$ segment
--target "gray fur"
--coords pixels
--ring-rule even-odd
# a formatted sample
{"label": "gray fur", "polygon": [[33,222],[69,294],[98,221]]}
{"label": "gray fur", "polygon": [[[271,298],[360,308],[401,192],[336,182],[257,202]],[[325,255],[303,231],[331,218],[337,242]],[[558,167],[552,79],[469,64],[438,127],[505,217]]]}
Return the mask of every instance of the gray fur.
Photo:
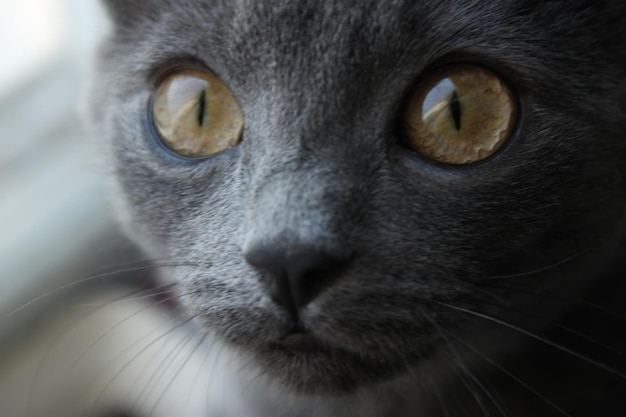
{"label": "gray fur", "polygon": [[[457,342],[460,359],[433,321],[500,363],[512,363],[511,370],[576,417],[591,400],[568,398],[550,387],[566,382],[561,368],[545,370],[527,345],[529,338],[483,319],[444,307],[442,303],[490,315],[545,336],[561,315],[573,311],[577,304],[555,301],[554,296],[576,300],[584,288],[607,288],[622,301],[626,288],[616,277],[623,273],[626,202],[626,4],[622,1],[409,1],[405,0],[143,1],[108,0],[116,31],[103,51],[91,113],[106,142],[119,186],[119,200],[127,231],[152,257],[192,265],[171,269],[184,297],[183,305],[200,326],[243,357],[254,358],[252,366],[277,388],[265,399],[268,415],[342,415],[347,404],[376,395],[379,415],[439,415],[438,397],[444,396],[449,417],[484,413],[462,382],[457,359],[488,374],[513,415],[549,416],[556,411],[543,401],[519,402],[526,395],[538,399]],[[523,113],[515,137],[497,157],[469,167],[454,168],[433,164],[404,147],[396,125],[407,93],[419,76],[440,63],[459,61],[487,65],[504,76],[519,95]],[[229,86],[243,111],[246,127],[241,145],[199,163],[180,160],[158,147],[146,128],[146,110],[153,82],[165,66],[189,58],[209,66]],[[270,299],[263,273],[245,262],[244,251],[258,243],[310,246],[352,259],[338,280],[305,308],[300,318],[314,336],[338,349],[334,357],[290,358],[267,348],[291,328],[291,317]],[[601,384],[625,388],[624,379],[593,369],[571,385],[571,392],[588,392]],[[622,397],[604,390],[596,395],[597,415],[616,416],[625,410]],[[486,286],[501,282],[484,278],[534,272],[505,282],[553,297],[534,297]],[[476,387],[487,408],[494,408],[494,402]],[[587,373],[584,360],[571,363]],[[606,333],[624,333],[624,325]],[[623,361],[611,366],[624,372]]]}

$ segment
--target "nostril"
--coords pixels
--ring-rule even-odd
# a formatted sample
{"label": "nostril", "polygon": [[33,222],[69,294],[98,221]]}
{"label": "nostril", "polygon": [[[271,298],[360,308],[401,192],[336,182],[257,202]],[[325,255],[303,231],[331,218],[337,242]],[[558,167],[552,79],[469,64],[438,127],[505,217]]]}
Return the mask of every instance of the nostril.
{"label": "nostril", "polygon": [[244,257],[250,265],[257,267],[267,273],[268,281],[268,291],[273,301],[289,310],[293,314],[297,313],[291,298],[288,281],[287,274],[284,268],[286,260],[286,252],[274,247],[258,245],[245,251]]}
{"label": "nostril", "polygon": [[260,268],[274,275],[279,276],[284,274],[284,265],[286,261],[286,252],[275,247],[259,245],[260,246],[255,246],[245,251],[244,256],[249,264]]}
{"label": "nostril", "polygon": [[298,309],[302,308],[315,298],[336,280],[347,264],[346,259],[315,248],[298,246],[257,245],[246,251],[245,258],[250,264],[265,271],[268,275],[269,281],[269,293],[274,301],[290,310],[295,315]]}
{"label": "nostril", "polygon": [[320,294],[324,290],[328,287],[333,284],[343,270],[346,263],[343,259],[332,256],[326,252],[320,251],[300,251],[287,254],[287,274],[290,291],[291,296],[296,307],[301,307],[307,304]]}

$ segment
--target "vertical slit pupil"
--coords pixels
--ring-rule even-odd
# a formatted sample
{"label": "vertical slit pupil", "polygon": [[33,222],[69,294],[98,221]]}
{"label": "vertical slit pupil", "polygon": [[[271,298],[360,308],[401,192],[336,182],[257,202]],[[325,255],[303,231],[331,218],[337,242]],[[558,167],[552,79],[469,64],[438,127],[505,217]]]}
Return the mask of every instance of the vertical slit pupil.
{"label": "vertical slit pupil", "polygon": [[206,91],[207,90],[203,89],[200,95],[199,101],[198,118],[198,123],[200,127],[202,127],[204,122],[205,117],[206,101]]}
{"label": "vertical slit pupil", "polygon": [[453,120],[457,131],[460,131],[461,127],[461,106],[456,90],[455,90],[450,99],[449,104],[450,109]]}

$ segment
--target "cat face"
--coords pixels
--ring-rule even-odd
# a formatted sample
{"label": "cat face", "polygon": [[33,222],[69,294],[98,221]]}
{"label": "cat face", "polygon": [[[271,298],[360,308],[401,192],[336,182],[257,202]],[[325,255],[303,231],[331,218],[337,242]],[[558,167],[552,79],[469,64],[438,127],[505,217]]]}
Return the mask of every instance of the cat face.
{"label": "cat face", "polygon": [[[626,15],[623,3],[504,1],[491,2],[423,1],[273,1],[132,2],[107,1],[117,28],[105,49],[93,97],[93,116],[108,145],[118,184],[120,210],[130,235],[155,258],[170,261],[183,306],[201,327],[244,355],[250,355],[261,370],[279,383],[301,392],[342,392],[390,378],[444,352],[446,330],[496,341],[495,329],[471,311],[509,321],[522,311],[527,323],[541,324],[553,308],[546,300],[529,301],[491,287],[495,277],[517,276],[515,283],[529,289],[555,288],[568,293],[587,284],[613,261],[611,249],[624,233],[626,132],[625,37],[619,23]],[[497,151],[462,165],[414,147],[406,120],[409,104],[422,90],[426,96],[440,81],[470,68],[490,75],[509,90],[510,122]],[[183,71],[219,78],[240,110],[242,133],[220,151],[202,159],[172,151],[158,125],[166,117],[154,112],[166,79]],[[461,99],[462,115],[477,114],[475,140],[499,113],[489,113],[490,97],[468,104]],[[426,108],[418,96],[417,115]]]}

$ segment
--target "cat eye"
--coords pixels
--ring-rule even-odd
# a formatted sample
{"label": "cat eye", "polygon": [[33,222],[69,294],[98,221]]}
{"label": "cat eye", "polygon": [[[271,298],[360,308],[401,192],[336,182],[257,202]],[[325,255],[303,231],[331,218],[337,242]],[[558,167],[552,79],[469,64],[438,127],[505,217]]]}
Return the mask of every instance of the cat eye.
{"label": "cat eye", "polygon": [[444,67],[421,80],[412,91],[403,116],[403,123],[407,144],[417,152],[430,159],[440,163],[461,165],[477,162],[493,155],[504,145],[515,127],[518,112],[516,99],[511,90],[501,78],[490,70],[474,65],[465,64]]}
{"label": "cat eye", "polygon": [[161,142],[168,148],[181,156],[194,158],[210,156],[237,145],[241,140],[243,125],[243,115],[231,92],[217,76],[209,72],[196,69],[179,69],[168,74],[161,80],[152,96],[150,109],[152,123]]}

